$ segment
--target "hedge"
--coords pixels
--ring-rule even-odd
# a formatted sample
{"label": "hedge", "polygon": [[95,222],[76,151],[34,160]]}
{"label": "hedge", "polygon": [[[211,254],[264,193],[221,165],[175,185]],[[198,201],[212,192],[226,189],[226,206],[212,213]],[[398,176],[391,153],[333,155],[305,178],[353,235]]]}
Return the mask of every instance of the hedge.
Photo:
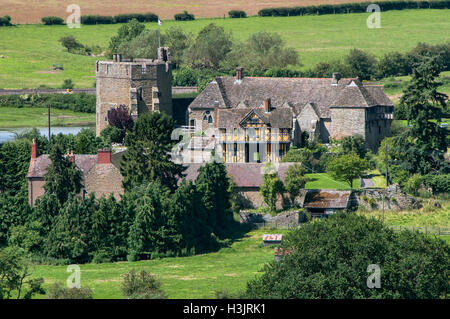
{"label": "hedge", "polygon": [[0,26],[9,26],[13,25],[11,23],[11,17],[8,15],[4,15],[6,16],[0,17]]}
{"label": "hedge", "polygon": [[246,18],[247,16],[245,11],[237,10],[232,10],[228,12],[230,18]]}
{"label": "hedge", "polygon": [[109,24],[122,23],[126,23],[132,20],[132,19],[136,19],[140,22],[158,22],[158,17],[156,14],[152,13],[139,14],[135,13],[131,13],[129,14],[120,14],[115,16],[111,16],[89,15],[81,16],[81,24],[91,25],[98,24]]}
{"label": "hedge", "polygon": [[0,107],[16,107],[20,108],[25,107],[47,108],[49,104],[52,108],[61,109],[66,109],[78,112],[95,113],[96,109],[96,97],[97,96],[83,93],[78,94],[35,94],[13,95],[8,95],[0,96]]}
{"label": "hedge", "polygon": [[262,17],[273,16],[288,16],[311,15],[336,14],[345,13],[357,13],[366,12],[367,8],[370,4],[375,4],[379,5],[382,11],[412,9],[450,9],[450,0],[433,0],[429,1],[393,1],[371,2],[353,3],[330,5],[309,6],[295,7],[282,7],[261,9],[257,14]]}
{"label": "hedge", "polygon": [[183,11],[185,12],[177,14],[174,15],[174,19],[178,21],[184,21],[195,20],[195,18],[193,14],[189,14],[187,11]]}
{"label": "hedge", "polygon": [[46,16],[48,17],[44,17],[41,19],[44,25],[63,25],[65,20],[59,17],[53,16]]}

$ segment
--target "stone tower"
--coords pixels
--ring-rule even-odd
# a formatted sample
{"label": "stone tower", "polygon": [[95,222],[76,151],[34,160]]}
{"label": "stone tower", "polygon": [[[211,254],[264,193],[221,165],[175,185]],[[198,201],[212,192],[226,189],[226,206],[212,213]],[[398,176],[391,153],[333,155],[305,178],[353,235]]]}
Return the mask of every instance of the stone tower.
{"label": "stone tower", "polygon": [[135,59],[132,61],[122,61],[121,55],[115,54],[112,61],[96,61],[96,133],[98,137],[101,131],[108,126],[108,112],[112,109],[122,104],[126,105],[129,109],[134,119],[145,112],[150,111],[162,111],[171,116],[173,115],[172,104],[172,70],[170,60],[170,53],[169,49],[165,47],[158,48],[158,60],[146,59]]}

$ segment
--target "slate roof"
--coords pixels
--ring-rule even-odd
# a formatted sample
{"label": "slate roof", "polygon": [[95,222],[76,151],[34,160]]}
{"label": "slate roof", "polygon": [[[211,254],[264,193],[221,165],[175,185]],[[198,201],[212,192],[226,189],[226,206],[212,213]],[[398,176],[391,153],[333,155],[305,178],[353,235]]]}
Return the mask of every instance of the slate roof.
{"label": "slate roof", "polygon": [[[262,183],[263,169],[266,163],[227,163],[225,164],[228,174],[233,177],[233,180],[237,187],[259,187]],[[202,166],[206,164],[203,163],[193,163],[187,164],[187,168],[184,172],[186,175],[186,180],[195,181],[198,175],[198,169]],[[288,167],[294,163],[279,163],[278,170],[277,172],[280,179],[284,181],[284,178]]]}
{"label": "slate roof", "polygon": [[264,122],[275,128],[291,128],[292,126],[293,110],[289,107],[281,107],[272,110],[268,113],[266,113],[264,108],[250,108],[244,109],[240,108],[228,109],[217,109],[217,128],[239,128],[241,120],[245,117],[252,111],[256,113]]}
{"label": "slate roof", "polygon": [[[355,107],[368,107],[376,105],[385,106],[394,105],[384,93],[382,86],[373,86],[363,85],[358,79],[346,78],[341,79],[335,86],[332,78],[283,78],[261,77],[245,77],[240,81],[236,81],[235,77],[216,77],[190,105],[189,109],[216,108],[222,108],[235,109],[242,102],[250,108],[264,107],[264,99],[270,98],[272,106],[276,108],[290,106],[297,116],[306,104],[312,103],[321,118],[330,118],[330,107],[334,106]],[[347,86],[353,82],[356,86]]]}
{"label": "slate roof", "polygon": [[351,192],[351,191],[326,190],[325,190],[308,190],[305,196],[303,207],[307,208],[336,209],[343,209],[347,208],[348,202]]}
{"label": "slate roof", "polygon": [[[43,178],[46,172],[47,167],[51,164],[51,161],[48,154],[43,154],[35,159],[30,161],[30,164],[27,177],[30,178]],[[87,174],[97,162],[97,155],[75,154],[75,165],[82,171],[83,175]]]}

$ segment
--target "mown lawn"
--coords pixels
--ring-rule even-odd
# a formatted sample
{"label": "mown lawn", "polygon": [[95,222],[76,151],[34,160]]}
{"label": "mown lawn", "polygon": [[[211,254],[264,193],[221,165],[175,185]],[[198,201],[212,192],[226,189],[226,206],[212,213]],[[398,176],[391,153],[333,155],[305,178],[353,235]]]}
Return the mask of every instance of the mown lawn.
{"label": "mown lawn", "polygon": [[[296,48],[304,68],[309,68],[319,62],[328,61],[345,56],[351,48],[359,48],[372,53],[379,57],[388,52],[395,51],[405,52],[416,46],[419,41],[434,44],[441,43],[450,40],[450,10],[403,10],[383,12],[381,16],[381,29],[368,29],[366,23],[369,13],[312,16],[284,17],[251,17],[244,19],[199,19],[194,21],[182,22],[166,20],[161,27],[162,31],[173,26],[178,26],[195,34],[206,25],[213,22],[231,32],[235,38],[243,40],[253,33],[260,31],[278,32],[287,45]],[[82,43],[88,45],[99,45],[106,48],[111,37],[116,34],[120,24],[84,26],[78,29],[70,29],[65,26],[21,25],[14,27],[0,27],[0,55],[4,55],[5,59],[0,59],[0,88],[35,88],[42,84],[54,87],[60,86],[64,79],[72,79],[77,87],[92,87],[95,79],[95,61],[106,57],[93,57],[70,54],[57,41],[63,36],[72,34]],[[54,72],[50,70],[53,64],[64,64],[64,71]],[[147,23],[147,29],[157,29],[157,23]]]}
{"label": "mown lawn", "polygon": [[[311,174],[305,174],[310,179],[307,183],[305,187],[307,189],[328,189],[347,190],[351,189],[349,184],[345,182],[341,181],[337,181],[332,178],[328,173],[315,173]],[[359,179],[355,179],[353,182],[353,189],[359,189],[360,187]]]}
{"label": "mown lawn", "polygon": [[[0,107],[1,116],[0,119],[0,127],[3,128],[30,127],[46,127],[48,124],[48,112],[47,108],[28,108],[6,107]],[[95,125],[95,114],[76,112],[68,110],[51,109],[51,126],[62,126]]]}
{"label": "mown lawn", "polygon": [[[223,248],[217,252],[187,257],[167,258],[156,260],[133,262],[122,262],[99,264],[90,264],[80,265],[81,271],[81,285],[90,288],[94,291],[94,298],[123,298],[120,289],[121,275],[133,269],[139,270],[143,269],[158,276],[162,283],[162,288],[169,298],[193,299],[198,298],[214,298],[216,290],[234,292],[245,289],[247,282],[257,276],[262,274],[263,265],[273,260],[273,247],[262,247],[262,234],[267,233],[279,233],[286,234],[287,230],[255,230],[248,233],[242,238],[236,241],[229,248]],[[33,277],[43,277],[45,281],[44,288],[48,288],[52,283],[59,282],[64,284],[70,274],[66,272],[67,266],[51,266],[40,265],[35,267]]]}

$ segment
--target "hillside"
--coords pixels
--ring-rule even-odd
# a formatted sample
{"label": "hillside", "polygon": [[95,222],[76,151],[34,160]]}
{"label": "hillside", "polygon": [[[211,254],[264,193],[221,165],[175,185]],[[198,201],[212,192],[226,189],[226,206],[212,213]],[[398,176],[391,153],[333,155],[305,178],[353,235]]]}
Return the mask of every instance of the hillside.
{"label": "hillside", "polygon": [[[163,21],[162,31],[173,26],[182,26],[184,30],[195,33],[208,24],[213,22],[230,30],[236,39],[245,39],[251,34],[262,30],[278,32],[288,45],[296,49],[304,68],[310,67],[319,62],[342,57],[347,54],[351,48],[359,48],[380,56],[391,51],[405,52],[416,46],[419,41],[434,44],[450,41],[450,10],[401,10],[382,13],[380,29],[368,29],[365,22],[370,13],[314,16],[276,17],[253,17],[245,19],[203,19],[187,22]],[[72,34],[83,44],[91,45],[96,44],[106,48],[111,37],[116,33],[121,24],[83,26],[78,29],[70,29],[65,26],[23,25],[15,27],[0,28],[0,56],[5,56],[0,62],[0,88],[35,88],[43,84],[52,87],[59,87],[65,79],[71,78],[77,87],[93,87],[95,80],[95,60],[105,58],[68,54],[58,41],[62,36]],[[64,64],[64,71],[51,71],[52,64]],[[156,28],[157,23],[146,23],[147,29]]]}
{"label": "hillside", "polygon": [[[262,0],[240,1],[200,0],[189,1],[183,0],[171,0],[170,2],[161,0],[151,1],[141,0],[108,2],[97,0],[80,0],[75,3],[80,6],[82,15],[96,14],[105,15],[113,15],[127,13],[142,13],[153,12],[163,19],[173,19],[174,14],[187,10],[191,13],[194,13],[196,17],[221,17],[228,14],[229,10],[244,10],[249,15],[256,15],[260,9],[265,8],[285,6],[289,7],[325,4],[336,4],[343,3],[364,2],[364,0],[276,0],[266,1]],[[54,1],[50,0],[0,0],[0,16],[7,14],[11,16],[14,23],[40,23],[42,17],[47,16],[54,16],[67,17],[66,7],[74,2],[70,0],[60,0],[56,7]],[[26,6],[27,10],[23,10]]]}

